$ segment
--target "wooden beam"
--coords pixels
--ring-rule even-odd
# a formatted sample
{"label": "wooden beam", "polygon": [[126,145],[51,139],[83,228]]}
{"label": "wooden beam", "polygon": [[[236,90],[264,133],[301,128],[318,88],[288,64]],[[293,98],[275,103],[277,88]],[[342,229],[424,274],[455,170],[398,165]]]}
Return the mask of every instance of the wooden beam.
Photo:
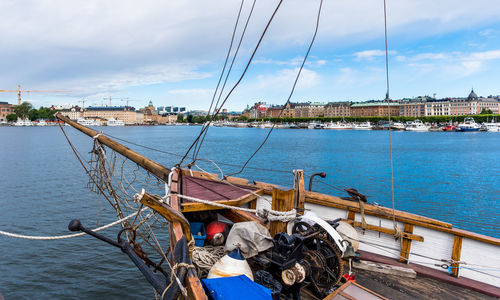
{"label": "wooden beam", "polygon": [[219,211],[220,214],[231,221],[235,223],[252,221],[260,224],[267,228],[269,227],[269,224],[263,219],[256,215],[252,213],[240,211],[226,209],[224,210]]}
{"label": "wooden beam", "polygon": [[[188,292],[189,299],[204,300],[208,299],[206,295],[199,279],[195,270],[189,268],[187,271],[187,275],[184,283]],[[172,245],[174,245],[184,236],[182,232],[181,224],[178,222],[172,222],[170,228],[170,236],[171,254],[174,250]],[[177,169],[172,176],[171,193],[178,193],[180,188],[179,183],[179,172]],[[181,209],[178,196],[171,195],[170,200],[170,205],[174,210],[180,211]]]}
{"label": "wooden beam", "polygon": [[[338,208],[346,210],[352,210],[356,212],[360,212],[359,203],[356,201],[345,200],[340,198],[314,192],[306,191],[306,202],[326,206]],[[450,229],[452,228],[452,224],[429,218],[401,211],[395,211],[396,220],[399,221],[421,226],[426,227],[426,225],[434,225]],[[376,206],[368,204],[365,204],[365,214],[372,215],[388,219],[392,219],[393,215],[393,210],[389,208]]]}
{"label": "wooden beam", "polygon": [[[204,211],[207,210],[219,210],[224,208],[216,206],[203,203],[195,202],[185,202],[181,204],[182,212]],[[237,199],[231,200],[227,200],[213,201],[211,202],[218,203],[233,206],[240,206],[247,203],[256,200],[257,196],[253,194],[248,194],[242,196]]]}
{"label": "wooden beam", "polygon": [[[409,258],[411,247],[411,241],[413,240],[403,237],[402,238],[401,248],[400,255],[400,261],[402,262],[409,263]],[[405,223],[404,226],[404,232],[412,234],[414,225]]]}
{"label": "wooden beam", "polygon": [[[272,202],[271,206],[272,210],[279,211],[283,212],[292,210],[294,205],[294,190],[292,189],[277,188],[273,188],[272,193]],[[286,228],[287,224],[286,222],[276,221],[270,221],[270,231],[271,237],[280,232],[286,232]]]}
{"label": "wooden beam", "polygon": [[[365,229],[379,232],[391,235],[395,235],[395,230],[378,226],[367,224],[366,223]],[[424,241],[424,237],[405,232],[402,232],[402,238],[404,238],[417,241],[422,242]],[[350,224],[355,227],[362,228],[362,226],[361,222],[353,221],[348,219],[344,221]]]}
{"label": "wooden beam", "polygon": [[304,181],[303,170],[296,170],[295,173],[295,204],[299,215],[303,215],[304,213],[305,199],[305,188]]}
{"label": "wooden beam", "polygon": [[103,134],[99,134],[99,133],[89,128],[79,124],[62,115],[61,113],[58,113],[54,116],[58,119],[70,125],[76,129],[89,136],[96,139],[100,142],[134,162],[152,174],[165,182],[168,182],[168,177],[170,170],[162,165],[142,155],[107,137]]}
{"label": "wooden beam", "polygon": [[355,219],[355,212],[351,210],[349,210],[348,213],[348,220],[350,220],[354,221]]}
{"label": "wooden beam", "polygon": [[230,176],[226,176],[225,179],[226,180],[231,183],[241,185],[247,185],[249,184],[249,180],[247,179],[235,177]]}
{"label": "wooden beam", "polygon": [[[461,253],[463,237],[459,236],[454,236],[454,240],[453,245],[451,258],[455,261],[460,261],[461,257]],[[457,263],[453,263],[451,264],[452,270],[451,268],[452,276],[457,277],[459,276],[459,266],[461,266]]]}
{"label": "wooden beam", "polygon": [[190,224],[183,214],[168,205],[164,204],[161,198],[156,195],[152,195],[148,193],[143,190],[140,195],[138,199],[140,203],[145,205],[157,212],[167,220],[172,223],[175,222],[180,223],[182,230],[182,234],[186,236],[187,241],[190,242],[193,238],[191,234]]}
{"label": "wooden beam", "polygon": [[182,169],[182,175],[190,176],[194,177],[207,179],[214,180],[218,180],[219,178],[218,174],[202,172],[200,171],[186,169]]}

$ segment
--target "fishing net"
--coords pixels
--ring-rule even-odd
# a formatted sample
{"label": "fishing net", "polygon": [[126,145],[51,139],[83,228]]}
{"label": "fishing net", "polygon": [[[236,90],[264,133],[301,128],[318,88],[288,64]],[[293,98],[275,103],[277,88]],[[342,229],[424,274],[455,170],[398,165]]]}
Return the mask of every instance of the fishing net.
{"label": "fishing net", "polygon": [[134,196],[143,189],[152,194],[163,195],[165,191],[165,182],[159,179],[141,167],[115,151],[102,144],[95,138],[88,163],[88,171],[89,179],[88,186],[91,191],[103,196],[115,211],[117,218],[121,219],[134,213],[138,215],[120,223],[123,229],[122,238],[126,238],[139,256],[145,261],[147,265],[167,276],[170,268],[163,265],[166,261],[168,265],[169,250],[168,222],[159,214],[136,201]]}

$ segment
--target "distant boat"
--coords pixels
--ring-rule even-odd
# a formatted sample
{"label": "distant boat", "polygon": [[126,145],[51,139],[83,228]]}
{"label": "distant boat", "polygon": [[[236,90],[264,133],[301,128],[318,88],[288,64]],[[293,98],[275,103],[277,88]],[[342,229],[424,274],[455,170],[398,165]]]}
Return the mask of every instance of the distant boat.
{"label": "distant boat", "polygon": [[112,119],[108,119],[107,124],[107,126],[123,126],[125,125],[123,121],[118,119],[116,119],[110,118]]}
{"label": "distant boat", "polygon": [[342,130],[345,129],[353,129],[353,128],[352,124],[344,122],[330,122],[323,128],[328,129]]}
{"label": "distant boat", "polygon": [[371,130],[372,128],[372,127],[371,123],[367,121],[368,122],[362,122],[357,124],[353,124],[353,129],[356,130]]}
{"label": "distant boat", "polygon": [[16,123],[13,125],[18,126],[33,126],[33,122],[32,122],[29,120],[28,119],[24,120],[18,119]]}
{"label": "distant boat", "polygon": [[391,126],[391,129],[396,130],[405,130],[406,127],[405,127],[404,123],[400,122],[393,122]]}
{"label": "distant boat", "polygon": [[421,121],[417,119],[413,121],[408,123],[405,128],[405,130],[410,131],[416,131],[420,132],[429,131],[429,126],[427,126]]}
{"label": "distant boat", "polygon": [[481,127],[483,129],[486,131],[491,132],[500,132],[500,123],[496,122],[486,122],[488,123],[483,123]]}
{"label": "distant boat", "polygon": [[450,121],[446,126],[442,128],[442,131],[449,132],[457,131],[459,129],[455,126],[454,126],[452,121]]}
{"label": "distant boat", "polygon": [[480,127],[480,125],[476,123],[474,119],[471,117],[466,117],[463,123],[460,123],[458,126],[459,130],[463,132],[479,131]]}

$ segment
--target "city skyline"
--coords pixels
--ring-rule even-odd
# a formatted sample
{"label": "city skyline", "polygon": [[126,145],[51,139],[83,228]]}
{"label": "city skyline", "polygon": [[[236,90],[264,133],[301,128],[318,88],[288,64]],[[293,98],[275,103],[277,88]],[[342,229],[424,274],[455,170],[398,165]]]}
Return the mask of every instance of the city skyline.
{"label": "city skyline", "polygon": [[[35,107],[74,103],[85,98],[88,106],[110,96],[116,99],[113,105],[125,105],[119,99],[130,98],[129,106],[143,107],[150,100],[157,106],[174,105],[203,110],[208,109],[225,57],[239,6],[236,2],[221,1],[194,5],[175,3],[161,4],[146,1],[140,8],[132,2],[90,2],[73,4],[62,2],[54,6],[37,3],[2,3],[2,10],[11,12],[0,21],[2,48],[1,89],[13,90],[20,84],[23,89],[71,90],[71,93],[45,94],[23,94],[23,100],[29,100]],[[497,72],[500,62],[500,17],[496,13],[500,8],[500,2],[482,0],[458,5],[451,1],[418,1],[388,1],[389,64],[392,99],[409,98],[437,93],[438,97],[466,97],[472,87],[479,96],[500,95]],[[346,4],[324,2],[317,38],[291,101],[362,101],[385,98],[385,64],[383,14],[383,2],[363,1],[352,7]],[[281,105],[286,101],[302,58],[313,34],[318,3],[293,1],[282,5],[250,67],[248,73],[225,106],[229,110],[241,110],[249,104],[259,101]],[[226,88],[233,86],[277,1],[257,3],[237,60]],[[18,103],[15,93],[0,93],[0,101]],[[244,3],[242,18],[246,19],[252,3]],[[27,4],[34,9],[26,13]]]}

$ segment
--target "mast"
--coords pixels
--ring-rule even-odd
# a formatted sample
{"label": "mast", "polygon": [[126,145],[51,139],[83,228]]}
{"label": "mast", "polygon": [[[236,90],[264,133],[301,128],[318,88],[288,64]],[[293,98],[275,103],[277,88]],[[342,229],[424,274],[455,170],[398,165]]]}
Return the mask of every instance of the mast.
{"label": "mast", "polygon": [[93,130],[89,128],[79,124],[62,115],[61,113],[58,113],[54,116],[58,119],[70,125],[76,129],[89,136],[95,139],[134,162],[146,170],[165,182],[168,182],[168,176],[171,170],[156,162],[136,152],[113,140],[100,133]]}

